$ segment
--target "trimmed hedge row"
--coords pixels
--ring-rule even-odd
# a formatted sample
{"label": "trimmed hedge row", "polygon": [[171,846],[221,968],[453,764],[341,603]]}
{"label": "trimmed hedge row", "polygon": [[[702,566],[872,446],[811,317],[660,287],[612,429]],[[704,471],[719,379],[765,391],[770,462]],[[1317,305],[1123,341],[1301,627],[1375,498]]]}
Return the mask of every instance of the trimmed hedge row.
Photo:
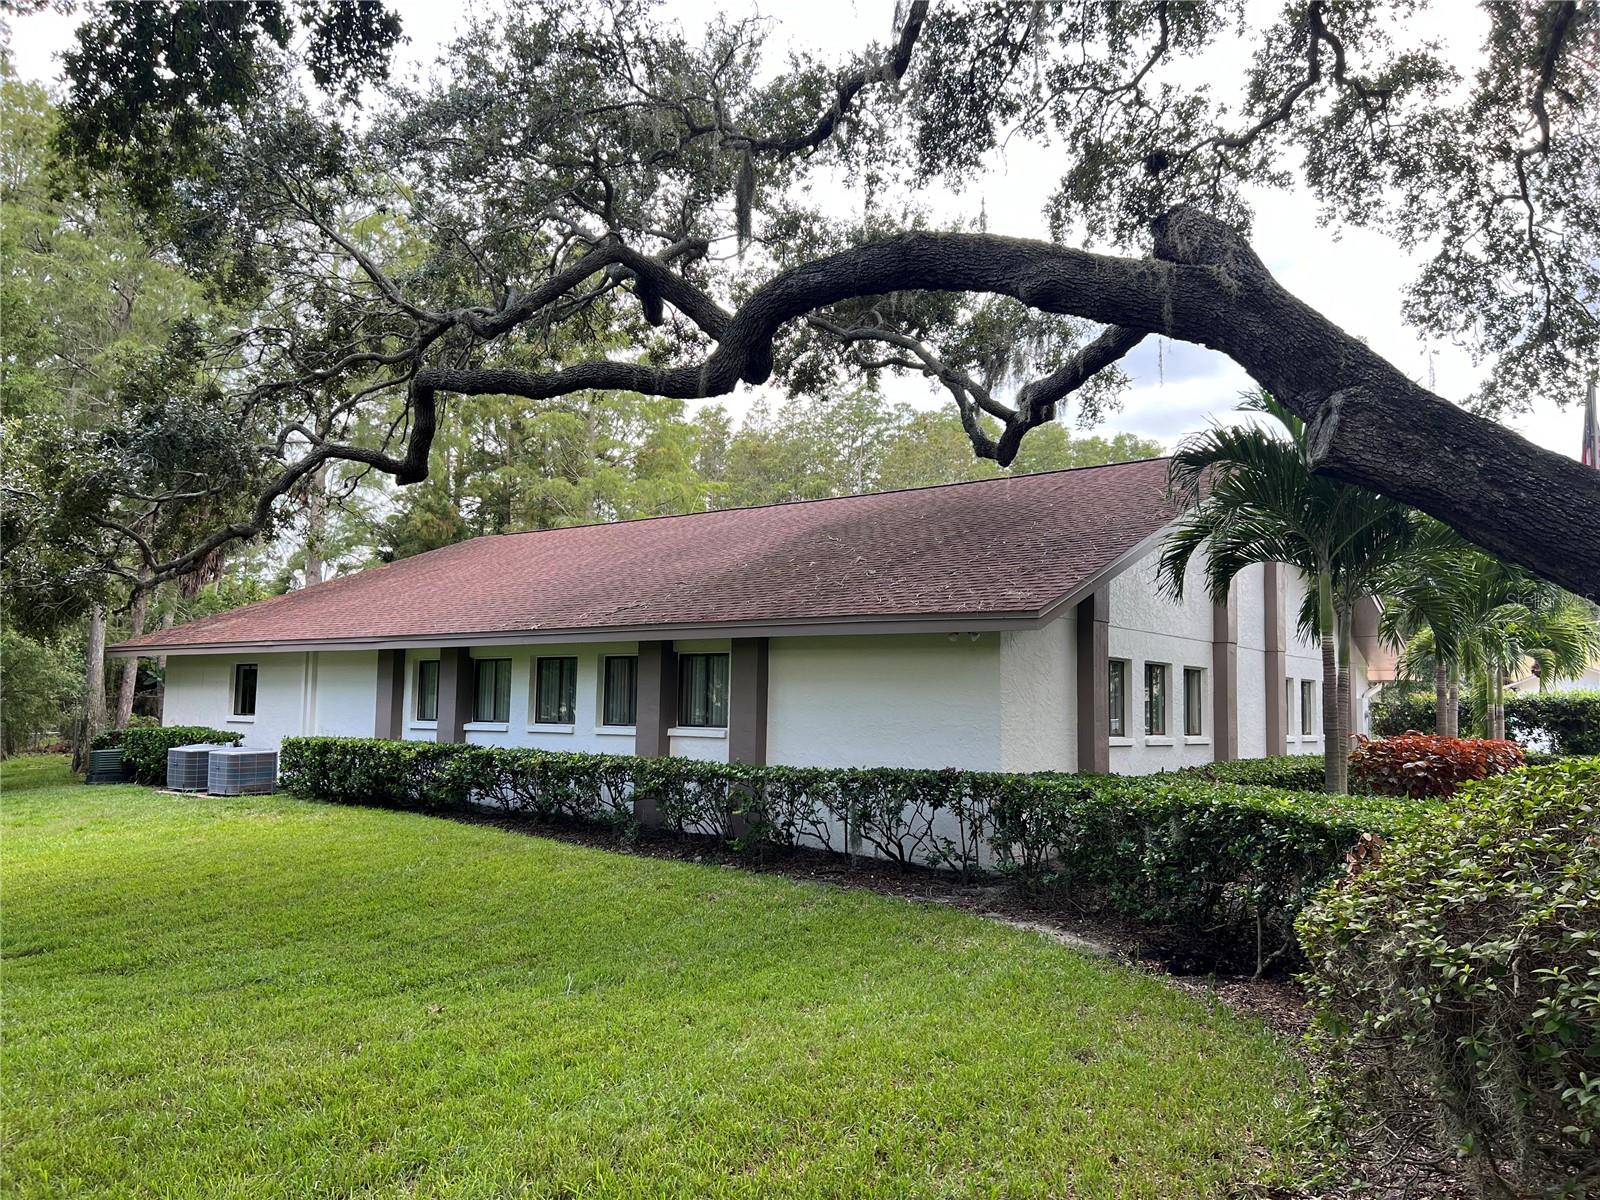
{"label": "trimmed hedge row", "polygon": [[1319,792],[1323,790],[1325,775],[1324,757],[1320,754],[1274,756],[1258,759],[1242,759],[1180,769],[1179,774],[1194,775],[1217,782],[1282,788],[1290,790]]}
{"label": "trimmed hedge row", "polygon": [[[1516,742],[1548,741],[1553,752],[1565,756],[1600,755],[1600,691],[1586,690],[1507,695],[1505,703],[1507,736]],[[1416,694],[1373,704],[1371,719],[1374,735],[1391,736],[1413,731],[1429,732],[1435,728],[1435,698],[1428,694]],[[1459,728],[1471,728],[1467,702],[1462,700],[1459,713]]]}
{"label": "trimmed hedge row", "polygon": [[167,751],[173,747],[191,744],[237,745],[242,741],[242,733],[200,726],[131,727],[120,732],[124,764],[132,767],[135,780],[140,783],[160,786],[166,783]]}
{"label": "trimmed hedge row", "polygon": [[1229,965],[1252,964],[1258,971],[1294,954],[1293,922],[1301,907],[1367,833],[1389,834],[1412,820],[1415,803],[1369,797],[1334,797],[1216,782],[1185,774],[1132,777],[865,768],[838,769],[732,765],[677,758],[657,759],[370,739],[290,738],[281,747],[282,787],[296,795],[317,800],[437,811],[477,804],[538,816],[603,822],[630,832],[641,818],[677,834],[709,836],[754,851],[809,845],[837,852],[870,852],[901,864],[924,863],[969,875],[995,870],[1038,892],[1050,891],[1172,928]]}

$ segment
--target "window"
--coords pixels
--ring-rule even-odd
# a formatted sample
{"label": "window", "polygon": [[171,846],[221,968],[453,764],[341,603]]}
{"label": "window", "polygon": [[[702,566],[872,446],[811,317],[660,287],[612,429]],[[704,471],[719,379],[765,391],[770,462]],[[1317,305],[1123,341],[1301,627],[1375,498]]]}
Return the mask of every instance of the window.
{"label": "window", "polygon": [[257,680],[258,669],[255,663],[239,663],[234,666],[232,694],[232,715],[241,717],[254,716],[256,712]]}
{"label": "window", "polygon": [[686,654],[679,658],[680,693],[679,698],[679,724],[688,727],[727,727],[729,680],[729,656],[725,654]]}
{"label": "window", "polygon": [[606,656],[603,661],[603,701],[602,724],[608,726],[633,726],[636,722],[638,660],[636,656]]}
{"label": "window", "polygon": [[1122,660],[1110,660],[1108,676],[1108,694],[1109,736],[1122,737],[1127,735],[1126,714],[1126,696],[1127,662]]}
{"label": "window", "polygon": [[1145,734],[1161,736],[1167,733],[1167,665],[1147,663],[1145,667]]}
{"label": "window", "polygon": [[439,664],[438,660],[425,660],[417,663],[415,714],[418,721],[436,721],[438,716],[438,700]]}
{"label": "window", "polygon": [[1315,730],[1316,688],[1316,681],[1304,680],[1300,682],[1301,705],[1300,733],[1304,736],[1314,735]]}
{"label": "window", "polygon": [[1184,668],[1185,707],[1185,735],[1192,737],[1202,736],[1204,727],[1203,716],[1203,687],[1204,673],[1202,669],[1194,668]]}
{"label": "window", "polygon": [[475,659],[474,663],[475,679],[475,695],[473,721],[480,722],[504,723],[509,722],[511,675],[511,659]]}
{"label": "window", "polygon": [[536,664],[535,683],[535,724],[571,724],[575,721],[577,661],[575,657],[539,657]]}

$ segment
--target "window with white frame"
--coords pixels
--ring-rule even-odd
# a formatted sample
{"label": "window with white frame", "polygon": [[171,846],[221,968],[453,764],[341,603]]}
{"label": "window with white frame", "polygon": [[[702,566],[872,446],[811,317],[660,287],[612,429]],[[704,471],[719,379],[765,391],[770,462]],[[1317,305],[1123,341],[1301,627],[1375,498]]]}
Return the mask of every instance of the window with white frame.
{"label": "window with white frame", "polygon": [[511,681],[511,660],[507,658],[497,659],[474,659],[475,680],[473,720],[477,722],[496,723],[509,722]]}
{"label": "window with white frame", "polygon": [[606,726],[633,726],[636,722],[638,657],[630,656],[606,656],[603,660],[602,724]]}
{"label": "window with white frame", "polygon": [[728,721],[729,672],[729,655],[725,653],[686,654],[679,657],[679,725],[686,727],[726,728]]}
{"label": "window with white frame", "polygon": [[1303,679],[1300,684],[1300,732],[1303,737],[1315,734],[1316,700],[1317,681]]}
{"label": "window with white frame", "polygon": [[237,663],[234,668],[232,686],[232,714],[237,717],[248,717],[256,715],[258,667],[256,663]]}
{"label": "window with white frame", "polygon": [[1144,702],[1145,713],[1144,724],[1145,734],[1151,736],[1163,736],[1167,735],[1168,668],[1166,664],[1145,663]]}
{"label": "window with white frame", "polygon": [[1185,702],[1184,717],[1185,735],[1192,737],[1202,736],[1204,731],[1204,669],[1185,667],[1184,672],[1184,682]]}
{"label": "window with white frame", "polygon": [[417,662],[415,712],[417,721],[436,721],[438,716],[439,674],[439,660],[425,660]]}
{"label": "window with white frame", "polygon": [[1127,686],[1128,664],[1125,660],[1111,659],[1108,665],[1108,736],[1119,737],[1127,737]]}
{"label": "window with white frame", "polygon": [[536,662],[534,720],[536,724],[571,724],[575,722],[577,661],[576,657],[562,656],[558,657],[539,657]]}

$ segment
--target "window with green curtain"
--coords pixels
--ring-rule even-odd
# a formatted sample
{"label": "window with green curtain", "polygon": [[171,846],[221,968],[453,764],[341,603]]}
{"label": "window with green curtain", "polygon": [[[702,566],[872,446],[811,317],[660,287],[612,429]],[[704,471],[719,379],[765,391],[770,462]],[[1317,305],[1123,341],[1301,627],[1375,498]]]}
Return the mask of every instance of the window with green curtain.
{"label": "window with green curtain", "polygon": [[539,657],[536,664],[535,687],[535,724],[573,724],[575,720],[577,658],[563,657]]}
{"label": "window with green curtain", "polygon": [[233,685],[233,716],[253,716],[256,712],[257,678],[258,672],[257,663],[241,663],[235,665]]}
{"label": "window with green curtain", "polygon": [[417,663],[416,692],[416,720],[431,721],[437,720],[438,710],[438,696],[439,664],[438,660],[425,660]]}
{"label": "window with green curtain", "polygon": [[1184,673],[1185,697],[1185,736],[1201,736],[1203,732],[1203,670],[1196,668],[1185,668]]}
{"label": "window with green curtain", "polygon": [[505,723],[509,721],[511,681],[511,659],[475,659],[474,663],[475,685],[474,721],[483,722]]}
{"label": "window with green curtain", "polygon": [[1110,660],[1108,666],[1108,698],[1109,736],[1119,737],[1126,736],[1126,685],[1127,663],[1123,660]]}
{"label": "window with green curtain", "polygon": [[1147,663],[1145,669],[1145,731],[1146,735],[1163,736],[1167,731],[1166,715],[1167,711],[1167,667],[1163,664]]}
{"label": "window with green curtain", "polygon": [[603,724],[609,726],[633,726],[636,722],[637,700],[637,678],[638,660],[636,656],[608,656],[604,658]]}
{"label": "window with green curtain", "polygon": [[726,727],[728,719],[729,672],[729,655],[725,653],[686,654],[679,657],[680,696],[679,701],[679,725],[687,727]]}

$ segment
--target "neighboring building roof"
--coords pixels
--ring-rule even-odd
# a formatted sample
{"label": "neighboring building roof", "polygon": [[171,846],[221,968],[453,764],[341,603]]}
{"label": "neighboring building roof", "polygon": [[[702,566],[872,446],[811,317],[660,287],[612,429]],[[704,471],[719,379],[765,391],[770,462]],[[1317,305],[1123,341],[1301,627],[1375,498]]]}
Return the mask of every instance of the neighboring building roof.
{"label": "neighboring building roof", "polygon": [[1082,594],[1172,520],[1178,509],[1166,496],[1168,461],[1152,460],[849,497],[481,537],[130,640],[112,650],[156,653],[211,650],[560,640],[560,636],[728,636],[732,633],[859,631],[859,626],[888,629],[1004,627],[1044,619],[1055,607]]}

